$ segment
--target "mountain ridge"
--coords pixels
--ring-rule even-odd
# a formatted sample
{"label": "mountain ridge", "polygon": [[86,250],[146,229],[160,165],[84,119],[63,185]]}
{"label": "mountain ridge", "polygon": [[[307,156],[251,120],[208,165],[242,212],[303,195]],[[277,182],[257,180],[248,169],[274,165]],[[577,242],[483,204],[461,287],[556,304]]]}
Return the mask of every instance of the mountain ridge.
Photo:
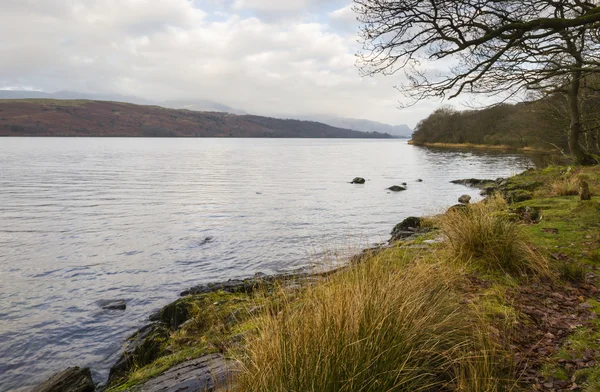
{"label": "mountain ridge", "polygon": [[[105,94],[83,93],[72,91],[59,91],[52,93],[40,91],[18,90],[0,90],[0,99],[53,99],[66,100],[81,99],[97,101],[109,101],[131,103],[139,105],[152,105],[175,109],[184,109],[211,112],[222,112],[242,115],[250,114],[244,110],[229,106],[225,104],[205,99],[185,100],[168,100],[160,102],[137,97],[119,94]],[[363,132],[372,132],[387,133],[396,137],[411,137],[412,131],[406,124],[396,125],[391,125],[371,120],[350,118],[322,114],[308,115],[270,115],[266,117],[307,121],[314,121],[329,125],[333,127]]]}
{"label": "mountain ridge", "polygon": [[114,137],[203,137],[296,138],[391,138],[392,135],[374,132],[368,133],[334,127],[317,122],[287,119],[281,119],[252,115],[239,115],[222,112],[205,112],[182,109],[171,109],[158,106],[139,105],[121,102],[84,100],[39,99],[10,99],[0,100],[0,136],[79,136]]}

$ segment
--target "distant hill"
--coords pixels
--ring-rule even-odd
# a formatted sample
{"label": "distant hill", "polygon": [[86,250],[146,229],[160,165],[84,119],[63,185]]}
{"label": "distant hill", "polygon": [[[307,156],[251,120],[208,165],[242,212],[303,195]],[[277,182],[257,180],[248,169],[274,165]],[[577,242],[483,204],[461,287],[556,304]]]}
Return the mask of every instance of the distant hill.
{"label": "distant hill", "polygon": [[0,136],[62,136],[147,137],[241,137],[306,138],[391,138],[389,134],[374,132],[368,133],[334,127],[319,122],[271,118],[251,115],[238,115],[220,112],[204,112],[170,109],[157,106],[145,106],[128,103],[104,101],[40,99],[0,99]]}
{"label": "distant hill", "polygon": [[364,132],[374,132],[387,133],[395,137],[410,138],[412,135],[412,129],[405,124],[397,125],[391,125],[374,121],[363,119],[344,118],[321,115],[315,115],[313,116],[301,116],[296,118],[298,118],[316,121],[336,127],[354,130]]}

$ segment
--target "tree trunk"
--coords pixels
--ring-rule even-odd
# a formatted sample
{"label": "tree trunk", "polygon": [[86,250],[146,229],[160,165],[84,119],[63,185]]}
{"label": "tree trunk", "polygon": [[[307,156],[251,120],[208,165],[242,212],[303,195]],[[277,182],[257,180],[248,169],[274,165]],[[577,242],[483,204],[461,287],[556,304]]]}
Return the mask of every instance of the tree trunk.
{"label": "tree trunk", "polygon": [[582,133],[581,116],[579,104],[579,95],[581,79],[581,71],[574,71],[572,74],[572,80],[568,96],[570,119],[570,126],[568,136],[568,143],[570,151],[576,162],[576,163],[584,165],[597,163],[582,147],[580,143],[580,137]]}

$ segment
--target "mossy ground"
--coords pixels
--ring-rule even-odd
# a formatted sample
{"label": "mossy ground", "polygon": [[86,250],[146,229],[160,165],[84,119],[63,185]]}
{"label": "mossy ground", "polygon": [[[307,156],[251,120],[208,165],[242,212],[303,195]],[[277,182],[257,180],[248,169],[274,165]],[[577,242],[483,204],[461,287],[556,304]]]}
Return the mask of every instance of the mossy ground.
{"label": "mossy ground", "polygon": [[[594,355],[600,352],[600,305],[594,279],[600,264],[600,167],[585,168],[555,166],[540,170],[530,170],[509,179],[503,186],[504,192],[531,191],[532,199],[507,205],[506,215],[518,220],[522,218],[520,211],[536,211],[536,219],[521,219],[519,233],[534,250],[548,260],[553,277],[538,277],[527,274],[484,268],[475,260],[460,264],[450,263],[465,277],[457,291],[463,298],[463,302],[488,324],[490,337],[506,349],[506,355],[515,358],[515,371],[510,376],[525,390],[582,390],[588,392],[600,391],[600,368]],[[127,390],[161,373],[175,364],[213,352],[244,352],[243,348],[265,321],[284,307],[288,309],[302,308],[307,286],[322,284],[313,280],[308,284],[294,282],[292,290],[271,285],[252,293],[232,293],[220,292],[191,296],[183,299],[192,317],[173,331],[161,348],[162,355],[152,363],[132,370],[109,390]],[[453,262],[453,257],[437,239],[444,233],[434,229],[419,237],[400,242],[394,246],[362,258],[360,263],[369,263],[376,259],[378,263],[388,263],[391,269],[419,261],[427,263]],[[574,292],[583,286],[588,296],[574,296],[580,310],[577,320],[585,320],[572,327],[566,335],[548,338],[547,347],[532,354],[530,348],[537,347],[535,342],[526,342],[537,335],[525,333],[546,328],[552,321],[552,314],[543,320],[535,317],[537,300],[541,309],[546,309],[568,319],[569,307],[554,304],[549,298],[553,296],[572,298]],[[568,188],[574,179],[586,179],[594,196],[591,201],[580,201],[577,195],[559,195],[570,192]],[[430,228],[437,226],[434,218],[427,223]],[[474,259],[481,258],[485,262],[485,255],[475,255]]]}
{"label": "mossy ground", "polygon": [[123,391],[131,388],[159,375],[168,369],[182,362],[200,357],[207,354],[218,352],[226,352],[243,340],[243,334],[255,329],[253,315],[268,303],[271,307],[281,299],[278,295],[275,299],[272,286],[249,293],[232,293],[220,291],[204,294],[187,296],[164,308],[163,313],[168,309],[175,307],[188,314],[186,321],[172,329],[170,335],[167,340],[161,343],[160,354],[157,359],[144,366],[136,366],[128,372],[126,376],[111,383],[106,391]]}

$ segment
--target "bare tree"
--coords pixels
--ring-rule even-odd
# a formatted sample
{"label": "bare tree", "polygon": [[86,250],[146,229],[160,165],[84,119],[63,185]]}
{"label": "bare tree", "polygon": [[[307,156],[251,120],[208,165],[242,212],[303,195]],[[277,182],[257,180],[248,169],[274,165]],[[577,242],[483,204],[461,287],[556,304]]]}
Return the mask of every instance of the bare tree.
{"label": "bare tree", "polygon": [[600,24],[600,8],[596,0],[354,0],[354,9],[362,26],[360,33],[363,49],[359,56],[358,62],[364,74],[393,74],[399,70],[406,72],[408,83],[396,87],[411,99],[411,103],[424,99],[434,97],[451,99],[463,93],[495,95],[502,101],[514,97],[525,97],[532,90],[538,92],[537,96],[560,93],[568,97],[570,122],[568,135],[569,147],[576,161],[583,164],[596,162],[580,143],[582,131],[580,98],[583,80],[590,75],[600,72],[600,43],[598,31]]}

